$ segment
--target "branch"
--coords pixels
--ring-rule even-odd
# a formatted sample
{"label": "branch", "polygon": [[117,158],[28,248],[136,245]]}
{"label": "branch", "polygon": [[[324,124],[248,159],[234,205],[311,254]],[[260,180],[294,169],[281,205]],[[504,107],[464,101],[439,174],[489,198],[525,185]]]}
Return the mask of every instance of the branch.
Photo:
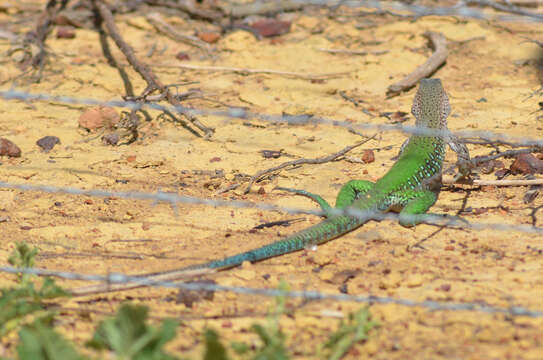
{"label": "branch", "polygon": [[[114,41],[117,46],[125,56],[130,64],[148,84],[147,88],[144,92],[144,94],[148,94],[156,90],[165,95],[168,102],[175,107],[180,107],[180,103],[170,91],[168,87],[164,86],[158,79],[151,69],[145,64],[139,61],[135,55],[133,49],[124,41],[119,32],[114,21],[112,13],[106,5],[100,0],[92,0],[95,7],[104,21],[108,33]],[[198,120],[191,115],[186,113],[182,114],[195,126],[204,133],[204,136],[209,137],[215,131],[212,129],[205,126]]]}
{"label": "branch", "polygon": [[448,55],[447,44],[445,37],[442,33],[431,32],[427,32],[422,35],[431,41],[431,46],[434,50],[433,54],[429,57],[425,63],[416,68],[413,72],[409,74],[402,80],[389,86],[387,92],[387,96],[390,97],[395,96],[413,87],[423,78],[429,77],[432,74],[441,66],[445,63]]}
{"label": "branch", "polygon": [[157,64],[153,67],[165,67],[169,68],[176,67],[185,69],[210,71],[231,72],[243,74],[256,74],[260,73],[264,74],[283,75],[283,76],[299,78],[310,80],[328,79],[342,76],[350,72],[327,73],[317,74],[307,74],[295,72],[291,72],[268,69],[256,69],[242,68],[219,66],[204,66],[188,64]]}
{"label": "branch", "polygon": [[277,166],[264,170],[260,171],[251,178],[247,187],[244,192],[246,194],[249,192],[253,184],[257,181],[261,179],[264,175],[275,172],[286,167],[299,165],[304,164],[320,164],[332,161],[344,155],[348,152],[355,148],[360,146],[373,139],[377,135],[374,135],[366,139],[353,145],[348,146],[336,153],[323,157],[319,158],[309,159],[304,158],[291,161],[285,162]]}

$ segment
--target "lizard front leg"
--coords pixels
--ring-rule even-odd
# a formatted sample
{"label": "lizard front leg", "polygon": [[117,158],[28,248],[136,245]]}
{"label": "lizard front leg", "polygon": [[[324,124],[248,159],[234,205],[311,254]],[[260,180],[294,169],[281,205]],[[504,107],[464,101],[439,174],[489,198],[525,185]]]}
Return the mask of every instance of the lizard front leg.
{"label": "lizard front leg", "polygon": [[291,192],[300,195],[307,197],[318,203],[321,208],[325,213],[324,217],[328,217],[329,210],[332,208],[326,200],[319,195],[308,192],[304,190],[282,187],[276,187],[275,189]]}
{"label": "lizard front leg", "polygon": [[447,143],[452,150],[457,154],[457,160],[456,164],[460,172],[455,176],[454,181],[455,182],[463,177],[467,178],[469,177],[474,166],[471,160],[470,156],[469,151],[464,143],[459,140],[456,136],[451,134],[447,139]]}

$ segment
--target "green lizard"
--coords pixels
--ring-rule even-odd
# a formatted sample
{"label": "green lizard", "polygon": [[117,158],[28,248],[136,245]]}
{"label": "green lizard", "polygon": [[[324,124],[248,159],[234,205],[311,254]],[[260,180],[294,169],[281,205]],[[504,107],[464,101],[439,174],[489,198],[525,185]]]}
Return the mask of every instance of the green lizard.
{"label": "green lizard", "polygon": [[[346,214],[334,214],[330,205],[320,196],[301,190],[281,188],[310,198],[317,202],[325,212],[326,219],[319,223],[271,244],[221,259],[179,269],[137,276],[152,281],[170,281],[185,277],[194,270],[203,269],[221,270],[239,265],[245,261],[254,262],[296,251],[334,239],[359,227],[379,214],[389,211],[399,211],[399,223],[404,226],[412,226],[422,222],[422,217],[436,201],[441,187],[441,172],[447,143],[458,155],[458,163],[461,171],[465,176],[469,171],[469,154],[467,148],[447,131],[447,119],[450,109],[448,98],[439,79],[423,79],[415,96],[411,112],[416,117],[416,128],[422,130],[428,129],[442,131],[442,135],[414,134],[403,144],[397,161],[385,175],[375,183],[363,180],[351,180],[340,189],[336,201],[335,209],[345,209],[351,207],[361,212],[363,216],[350,216]],[[73,294],[77,295],[134,288],[142,285],[135,283],[113,284],[74,289]]]}

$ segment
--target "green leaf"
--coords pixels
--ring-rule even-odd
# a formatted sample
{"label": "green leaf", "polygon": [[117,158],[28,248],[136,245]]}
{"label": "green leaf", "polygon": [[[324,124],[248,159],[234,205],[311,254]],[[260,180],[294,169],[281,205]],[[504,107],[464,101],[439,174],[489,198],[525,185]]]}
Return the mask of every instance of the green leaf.
{"label": "green leaf", "polygon": [[69,297],[70,295],[69,293],[56,284],[54,279],[48,277],[44,278],[44,279],[41,287],[37,294],[39,298],[44,299],[51,299],[61,297]]}
{"label": "green leaf", "polygon": [[237,354],[242,355],[248,353],[250,350],[251,349],[249,345],[243,342],[232,342],[230,346]]}
{"label": "green leaf", "polygon": [[0,336],[2,336],[24,323],[27,315],[40,311],[45,311],[46,307],[42,300],[46,299],[50,299],[62,296],[67,296],[68,294],[54,283],[54,279],[45,278],[40,290],[36,291],[32,282],[28,281],[18,287],[9,289],[0,289],[0,324]]}
{"label": "green leaf", "polygon": [[77,360],[86,358],[76,352],[72,344],[52,329],[51,326],[52,315],[35,321],[31,324],[23,326],[19,333],[20,338],[20,342],[17,348],[18,355],[20,360]]}
{"label": "green leaf", "polygon": [[207,329],[204,334],[205,344],[205,349],[204,360],[227,360],[229,359],[226,352],[225,348],[220,341],[218,335],[215,331],[211,329]]}
{"label": "green leaf", "polygon": [[[20,268],[30,268],[34,266],[35,261],[35,257],[38,252],[38,248],[31,248],[24,242],[17,242],[16,247],[8,259],[8,263],[15,267]],[[31,274],[18,274],[20,281],[24,284],[28,282],[32,276]]]}
{"label": "green leaf", "polygon": [[100,350],[112,350],[120,359],[149,360],[175,359],[176,358],[164,352],[163,349],[164,345],[175,337],[176,332],[177,322],[173,320],[164,320],[161,324],[160,328],[156,329],[146,324],[148,313],[148,308],[143,306],[123,304],[119,309],[115,318],[107,319],[101,322],[98,326],[91,340],[86,343],[87,346]]}
{"label": "green leaf", "polygon": [[378,323],[370,320],[371,317],[368,308],[362,308],[354,314],[350,312],[347,322],[342,321],[338,330],[330,336],[327,342],[325,343],[324,348],[328,350],[328,356],[325,357],[330,360],[336,360],[341,359],[354,344],[361,341],[367,340],[369,331],[378,326]]}

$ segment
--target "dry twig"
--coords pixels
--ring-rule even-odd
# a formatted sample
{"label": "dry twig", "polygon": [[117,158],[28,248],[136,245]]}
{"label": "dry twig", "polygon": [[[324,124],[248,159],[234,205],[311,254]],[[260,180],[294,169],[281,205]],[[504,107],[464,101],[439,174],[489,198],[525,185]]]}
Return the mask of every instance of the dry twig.
{"label": "dry twig", "polygon": [[384,54],[390,52],[387,50],[369,51],[361,50],[339,49],[334,49],[320,48],[317,50],[324,52],[326,52],[336,54],[360,55],[366,55],[370,54],[375,55],[379,55]]}
{"label": "dry twig", "polygon": [[45,41],[50,31],[50,27],[58,13],[65,8],[69,0],[61,0],[59,5],[57,0],[49,0],[43,13],[38,20],[35,30],[29,34],[28,39],[35,42],[39,50],[36,55],[32,59],[32,66],[39,71],[38,72],[35,78],[35,82],[40,82],[43,69],[46,60],[47,52],[45,49]]}
{"label": "dry twig", "polygon": [[[96,285],[86,286],[68,290],[72,296],[82,296],[95,294],[99,293],[132,289],[147,286],[139,283],[119,283],[105,284],[101,283]],[[145,280],[149,282],[155,282],[174,281],[182,279],[191,279],[198,276],[211,274],[218,271],[215,269],[206,268],[204,269],[198,269],[190,271],[186,270],[175,271],[167,273],[153,275],[145,274]]]}
{"label": "dry twig", "polygon": [[150,5],[155,5],[167,7],[179,10],[187,14],[193,18],[205,20],[213,22],[220,22],[224,18],[224,14],[221,12],[201,9],[201,7],[196,5],[193,0],[178,0],[174,1],[162,0],[145,0],[146,3]]}
{"label": "dry twig", "polygon": [[253,15],[268,15],[280,13],[282,12],[298,10],[304,6],[304,2],[289,0],[273,0],[264,2],[259,1],[255,2],[242,3],[224,2],[225,4],[221,6],[223,12],[233,18],[241,18]]}
{"label": "dry twig", "polygon": [[309,159],[304,158],[291,161],[285,162],[277,166],[264,170],[260,171],[251,178],[247,187],[244,192],[245,194],[249,192],[253,184],[264,176],[268,174],[273,173],[281,169],[291,166],[295,166],[303,164],[320,164],[332,161],[344,155],[353,149],[362,145],[376,137],[376,134],[368,138],[353,145],[348,146],[336,153],[323,157],[319,158]]}
{"label": "dry twig", "polygon": [[207,52],[211,52],[212,49],[210,45],[201,40],[196,37],[189,35],[183,34],[179,32],[170,25],[164,21],[159,13],[153,13],[146,15],[147,21],[155,27],[159,32],[163,33],[174,40],[185,43],[189,45],[197,47],[206,51]]}
{"label": "dry twig", "polygon": [[453,177],[448,176],[443,178],[443,185],[451,185],[455,183],[465,184],[469,185],[478,186],[524,186],[539,185],[543,185],[543,179],[517,179],[495,180],[473,180],[466,182],[466,180],[455,182],[453,181]]}
{"label": "dry twig", "polygon": [[308,74],[295,72],[291,72],[268,69],[258,69],[240,68],[221,66],[204,66],[188,64],[157,64],[153,67],[163,67],[170,68],[174,67],[192,70],[214,71],[227,72],[231,72],[243,74],[267,74],[280,75],[290,77],[300,78],[310,80],[328,79],[342,76],[350,72],[327,73],[319,74]]}
{"label": "dry twig", "polygon": [[[169,89],[169,88],[163,85],[149,67],[145,64],[139,61],[135,55],[132,47],[127,44],[121,36],[117,28],[110,10],[101,0],[93,0],[94,5],[105,24],[108,33],[114,41],[117,46],[125,56],[130,64],[140,75],[147,83],[147,89],[144,90],[144,96],[156,90],[165,95],[166,98],[169,103],[174,106],[180,106],[180,102],[176,99],[174,94]],[[214,130],[203,125],[200,121],[189,114],[183,113],[184,116],[195,126],[205,134],[203,136],[210,137]],[[167,114],[169,115],[173,117],[173,114]]]}
{"label": "dry twig", "polygon": [[520,15],[530,17],[541,20],[543,20],[543,14],[528,11],[519,7],[515,6],[511,4],[501,4],[495,1],[483,0],[465,0],[466,5],[475,4],[482,6],[487,6],[499,11]]}
{"label": "dry twig", "polygon": [[428,58],[426,62],[415,69],[414,71],[398,82],[393,84],[388,87],[387,94],[389,97],[394,96],[413,87],[423,78],[429,77],[433,73],[446,61],[448,53],[447,48],[447,43],[445,37],[442,33],[431,32],[427,32],[423,35],[430,40],[431,46],[434,50],[433,54]]}

